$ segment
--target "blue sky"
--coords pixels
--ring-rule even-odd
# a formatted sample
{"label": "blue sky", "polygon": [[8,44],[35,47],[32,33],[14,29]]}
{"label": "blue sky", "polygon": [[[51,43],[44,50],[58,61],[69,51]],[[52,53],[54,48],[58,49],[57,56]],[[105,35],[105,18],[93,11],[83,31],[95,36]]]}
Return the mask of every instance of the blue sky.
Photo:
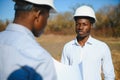
{"label": "blue sky", "polygon": [[[116,4],[120,3],[120,0],[55,0],[54,4],[55,2],[55,6],[58,12],[60,12],[71,11],[71,7],[73,7],[77,4],[87,4],[92,5],[95,10],[96,11],[100,9],[102,7],[106,5],[118,5]],[[14,2],[11,0],[0,0],[0,20],[4,20],[3,21],[7,19],[9,20],[13,20],[14,16]]]}

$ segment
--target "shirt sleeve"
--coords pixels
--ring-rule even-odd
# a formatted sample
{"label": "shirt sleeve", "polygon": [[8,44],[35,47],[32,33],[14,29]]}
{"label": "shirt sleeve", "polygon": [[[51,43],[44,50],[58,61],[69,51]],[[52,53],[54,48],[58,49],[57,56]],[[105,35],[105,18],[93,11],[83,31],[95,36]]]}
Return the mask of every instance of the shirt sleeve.
{"label": "shirt sleeve", "polygon": [[52,58],[50,58],[49,61],[45,61],[45,62],[41,64],[41,62],[38,66],[38,67],[37,71],[40,72],[40,73],[43,77],[44,75],[43,80],[57,80],[57,76],[54,64]]}
{"label": "shirt sleeve", "polygon": [[37,73],[38,73],[42,76],[43,80],[57,80],[57,77],[54,64],[52,58],[52,56],[43,48],[38,44],[34,43],[36,42],[31,41],[31,43],[27,43],[26,41],[26,47],[24,46],[22,50],[24,52],[22,52],[24,56],[25,56],[31,60],[32,61],[34,61],[29,63],[33,63],[32,66],[33,64],[35,68],[36,66]]}
{"label": "shirt sleeve", "polygon": [[115,76],[114,69],[112,61],[111,54],[109,47],[106,45],[104,49],[103,48],[104,52],[103,55],[104,53],[103,60],[103,70],[104,76],[104,80],[115,80]]}
{"label": "shirt sleeve", "polygon": [[68,57],[66,50],[66,47],[64,46],[62,53],[61,59],[61,63],[65,64],[70,65]]}

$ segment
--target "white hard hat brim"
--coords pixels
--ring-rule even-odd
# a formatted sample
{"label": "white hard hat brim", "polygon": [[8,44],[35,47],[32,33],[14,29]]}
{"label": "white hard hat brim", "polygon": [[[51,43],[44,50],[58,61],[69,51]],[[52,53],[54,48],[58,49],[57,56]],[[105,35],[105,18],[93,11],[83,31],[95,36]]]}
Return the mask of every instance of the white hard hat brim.
{"label": "white hard hat brim", "polygon": [[50,13],[56,13],[57,11],[53,4],[53,0],[24,0],[26,1],[34,4],[41,5],[46,5],[51,7]]}
{"label": "white hard hat brim", "polygon": [[97,21],[96,17],[93,17],[84,15],[78,16],[80,15],[76,16],[73,16],[74,19],[78,17],[79,18],[88,18],[86,19],[90,18],[94,20],[96,23]]}

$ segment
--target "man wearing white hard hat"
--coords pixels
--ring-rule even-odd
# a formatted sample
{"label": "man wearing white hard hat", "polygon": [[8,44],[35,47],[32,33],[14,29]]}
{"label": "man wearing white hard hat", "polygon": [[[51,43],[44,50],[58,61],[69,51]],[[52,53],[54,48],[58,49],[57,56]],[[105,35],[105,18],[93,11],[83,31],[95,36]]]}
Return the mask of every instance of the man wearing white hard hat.
{"label": "man wearing white hard hat", "polygon": [[43,48],[36,42],[35,37],[39,37],[43,32],[46,25],[47,24],[47,20],[49,16],[49,12],[56,12],[56,11],[53,4],[53,0],[14,0],[15,4],[14,8],[15,10],[15,17],[13,23],[10,23],[7,27],[5,31],[1,32],[0,33],[0,80],[57,80],[56,73],[53,61],[51,55]]}
{"label": "man wearing white hard hat", "polygon": [[61,62],[68,65],[74,65],[79,64],[80,72],[81,70],[83,80],[102,80],[101,75],[102,71],[104,75],[104,80],[114,80],[115,78],[114,69],[112,61],[111,54],[110,50],[106,43],[103,42],[92,37],[90,33],[94,23],[96,22],[96,18],[94,10],[89,6],[85,5],[83,5],[76,9],[74,16],[75,24],[75,30],[77,35],[75,39],[65,44],[62,55]]}

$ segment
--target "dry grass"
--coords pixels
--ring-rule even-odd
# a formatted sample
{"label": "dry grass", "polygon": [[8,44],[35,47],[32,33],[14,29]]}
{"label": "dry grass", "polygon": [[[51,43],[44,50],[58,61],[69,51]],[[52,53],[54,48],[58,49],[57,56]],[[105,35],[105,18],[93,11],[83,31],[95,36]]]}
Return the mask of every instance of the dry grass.
{"label": "dry grass", "polygon": [[[49,53],[50,51],[50,53],[53,57],[59,61],[61,57],[62,50],[65,43],[75,38],[75,35],[54,35],[50,34],[52,35],[43,35],[39,38],[37,38],[37,40]],[[107,43],[109,46],[112,52],[112,56],[115,69],[116,79],[116,80],[120,80],[120,38],[114,39],[116,38],[103,38],[95,37],[98,38],[100,40],[101,40]]]}
{"label": "dry grass", "polygon": [[43,35],[39,38],[37,38],[37,40],[49,53],[50,51],[50,53],[55,59],[60,60],[61,55],[64,44],[69,41],[73,39],[75,37],[70,35],[71,36],[65,36],[61,35],[63,36],[59,35],[54,35],[50,34],[52,35]]}

